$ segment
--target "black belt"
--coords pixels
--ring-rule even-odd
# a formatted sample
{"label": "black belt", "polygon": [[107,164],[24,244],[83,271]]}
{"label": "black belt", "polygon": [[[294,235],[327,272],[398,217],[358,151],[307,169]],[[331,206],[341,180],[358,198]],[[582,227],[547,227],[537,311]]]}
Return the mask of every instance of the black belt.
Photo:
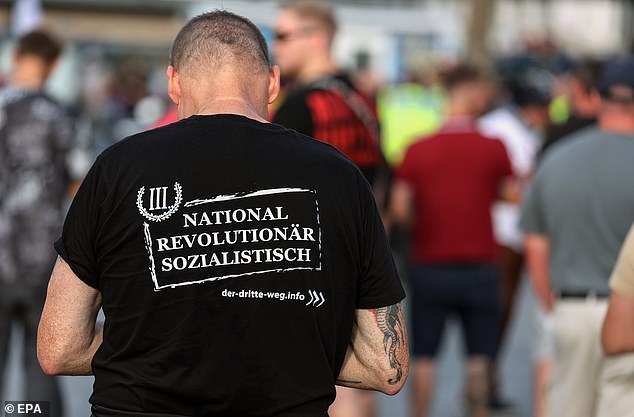
{"label": "black belt", "polygon": [[589,299],[587,298],[605,299],[609,297],[609,294],[600,294],[593,291],[562,291],[558,293],[558,298],[563,299]]}

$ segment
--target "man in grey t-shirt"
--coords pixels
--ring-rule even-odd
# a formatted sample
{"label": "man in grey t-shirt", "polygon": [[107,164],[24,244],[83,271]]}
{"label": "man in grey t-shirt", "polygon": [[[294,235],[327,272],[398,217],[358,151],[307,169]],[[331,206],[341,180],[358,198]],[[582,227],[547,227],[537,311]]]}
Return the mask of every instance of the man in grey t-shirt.
{"label": "man in grey t-shirt", "polygon": [[[575,140],[566,141],[556,147],[547,155],[536,174],[522,210],[521,225],[524,232],[528,266],[539,298],[546,309],[553,310],[556,348],[553,378],[548,399],[547,415],[585,417],[604,416],[614,415],[602,393],[607,389],[603,375],[608,365],[599,346],[599,336],[609,293],[608,279],[626,235],[634,219],[634,189],[632,183],[634,170],[634,59],[614,61],[607,66],[600,84],[603,102],[597,128],[590,128],[576,134]],[[627,356],[617,360],[630,362],[634,365],[634,358]]]}

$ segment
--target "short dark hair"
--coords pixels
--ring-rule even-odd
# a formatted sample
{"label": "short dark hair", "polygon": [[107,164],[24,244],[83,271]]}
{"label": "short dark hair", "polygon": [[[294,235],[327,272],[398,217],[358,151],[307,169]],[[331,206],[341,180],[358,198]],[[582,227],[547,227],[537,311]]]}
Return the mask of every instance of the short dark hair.
{"label": "short dark hair", "polygon": [[302,19],[308,19],[313,20],[324,29],[331,39],[335,36],[337,29],[337,21],[331,7],[324,3],[316,0],[291,0],[293,1],[288,1],[281,6],[282,10],[290,11]]}
{"label": "short dark hair", "polygon": [[468,83],[488,80],[489,79],[488,75],[482,70],[470,64],[465,63],[461,63],[446,71],[443,77],[444,81],[444,85],[447,91],[452,91],[458,87]]}
{"label": "short dark hair", "polygon": [[571,76],[577,80],[588,94],[597,90],[597,86],[602,73],[603,65],[603,61],[595,59],[585,59],[576,65],[571,71]]}
{"label": "short dark hair", "polygon": [[35,30],[20,37],[17,42],[16,51],[17,54],[32,55],[39,57],[47,63],[52,63],[60,56],[62,49],[62,45],[60,41],[47,32],[40,30]]}
{"label": "short dark hair", "polygon": [[175,69],[180,70],[192,64],[200,69],[207,68],[219,68],[225,60],[232,59],[250,69],[256,68],[269,69],[271,65],[268,47],[265,38],[255,24],[246,18],[224,10],[217,10],[210,12],[204,13],[193,18],[178,32],[172,47],[170,57],[170,63]]}

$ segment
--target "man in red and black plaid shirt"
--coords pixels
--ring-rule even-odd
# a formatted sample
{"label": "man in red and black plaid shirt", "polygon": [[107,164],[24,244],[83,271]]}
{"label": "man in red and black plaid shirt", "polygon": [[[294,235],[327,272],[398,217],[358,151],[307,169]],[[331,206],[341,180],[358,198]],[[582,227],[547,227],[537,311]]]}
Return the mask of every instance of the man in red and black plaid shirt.
{"label": "man in red and black plaid shirt", "polygon": [[383,159],[380,152],[378,122],[373,108],[368,99],[355,89],[349,78],[338,70],[331,56],[331,48],[337,25],[334,15],[328,7],[320,3],[305,1],[286,4],[281,10],[276,23],[275,39],[273,49],[276,61],[280,65],[283,77],[293,82],[293,87],[286,99],[274,116],[272,121],[335,146],[360,168],[370,183],[374,183],[377,168],[382,164]]}

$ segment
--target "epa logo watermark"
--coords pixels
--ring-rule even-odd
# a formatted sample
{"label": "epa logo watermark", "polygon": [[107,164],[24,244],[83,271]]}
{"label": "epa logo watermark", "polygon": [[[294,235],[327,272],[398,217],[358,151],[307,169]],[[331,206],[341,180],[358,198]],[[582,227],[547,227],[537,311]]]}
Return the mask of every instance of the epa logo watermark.
{"label": "epa logo watermark", "polygon": [[50,417],[49,413],[50,411],[50,402],[46,401],[5,401],[3,404],[4,416],[7,417],[13,416],[26,417],[32,416],[45,417]]}

